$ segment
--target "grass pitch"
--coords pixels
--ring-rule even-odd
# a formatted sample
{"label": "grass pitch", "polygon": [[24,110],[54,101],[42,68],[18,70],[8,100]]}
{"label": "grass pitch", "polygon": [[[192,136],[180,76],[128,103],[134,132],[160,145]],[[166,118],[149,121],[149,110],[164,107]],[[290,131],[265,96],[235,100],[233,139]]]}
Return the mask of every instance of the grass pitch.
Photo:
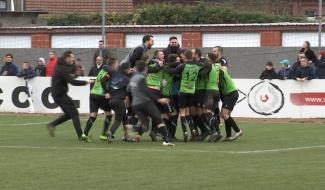
{"label": "grass pitch", "polygon": [[[188,143],[177,142],[175,147],[164,147],[159,143],[150,142],[146,133],[140,143],[126,143],[120,141],[121,134],[120,129],[116,139],[111,145],[96,139],[100,133],[103,119],[97,119],[91,132],[94,141],[89,144],[77,141],[71,121],[57,127],[56,138],[50,138],[45,129],[45,124],[56,116],[37,116],[13,114],[15,115],[0,115],[0,190],[7,190],[64,190],[87,189],[96,190],[107,189],[140,190],[164,189],[171,190],[175,189],[198,190],[216,189],[223,190],[241,189],[274,190],[304,190],[308,189],[323,190],[325,186],[325,128],[324,124],[261,122],[238,122],[244,132],[244,136],[236,142],[229,143],[225,142],[213,143],[202,142]],[[85,117],[82,117],[82,127],[85,125]]]}

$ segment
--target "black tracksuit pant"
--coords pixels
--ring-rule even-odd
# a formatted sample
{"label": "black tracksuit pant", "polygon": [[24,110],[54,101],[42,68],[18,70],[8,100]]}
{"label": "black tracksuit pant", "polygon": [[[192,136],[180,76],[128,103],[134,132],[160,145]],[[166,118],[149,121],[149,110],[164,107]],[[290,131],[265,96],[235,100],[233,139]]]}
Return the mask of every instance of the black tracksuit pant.
{"label": "black tracksuit pant", "polygon": [[69,120],[70,119],[72,119],[73,125],[77,134],[78,137],[80,138],[82,135],[82,130],[80,124],[79,113],[74,104],[72,99],[67,95],[64,95],[60,96],[54,96],[53,98],[56,104],[61,108],[64,113],[64,114],[49,124],[52,125],[54,127]]}

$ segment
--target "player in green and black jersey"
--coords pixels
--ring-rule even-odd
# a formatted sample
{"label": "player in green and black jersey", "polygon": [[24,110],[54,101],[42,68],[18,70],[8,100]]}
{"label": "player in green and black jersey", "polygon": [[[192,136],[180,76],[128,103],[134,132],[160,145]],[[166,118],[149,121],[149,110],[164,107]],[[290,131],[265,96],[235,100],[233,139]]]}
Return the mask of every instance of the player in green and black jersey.
{"label": "player in green and black jersey", "polygon": [[[231,116],[231,113],[238,99],[239,95],[237,88],[234,82],[228,72],[228,71],[220,67],[221,71],[222,71],[224,76],[220,77],[219,83],[220,95],[222,103],[221,116],[224,120],[225,121],[226,137],[225,141],[231,141],[235,140],[241,136],[243,134],[241,129],[239,128],[234,120]],[[235,134],[233,137],[232,134],[232,128],[235,132]]]}

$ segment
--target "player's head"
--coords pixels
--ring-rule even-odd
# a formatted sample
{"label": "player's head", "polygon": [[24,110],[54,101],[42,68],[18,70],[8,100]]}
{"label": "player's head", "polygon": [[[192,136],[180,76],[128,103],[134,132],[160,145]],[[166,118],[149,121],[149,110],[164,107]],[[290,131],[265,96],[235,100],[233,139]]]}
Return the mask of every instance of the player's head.
{"label": "player's head", "polygon": [[97,56],[96,59],[96,63],[97,65],[101,65],[103,62],[103,58],[101,56]]}
{"label": "player's head", "polygon": [[111,68],[116,71],[118,70],[118,65],[119,67],[118,60],[115,58],[112,58],[108,59],[106,64]]}
{"label": "player's head", "polygon": [[68,50],[64,52],[63,55],[64,56],[62,56],[66,63],[72,65],[74,62],[74,55],[71,50]]}
{"label": "player's head", "polygon": [[201,58],[202,54],[201,49],[197,48],[196,49],[192,49],[193,59],[193,60],[197,60]]}
{"label": "player's head", "polygon": [[154,54],[155,58],[161,61],[164,61],[165,60],[165,56],[162,49],[159,49],[155,51]]}
{"label": "player's head", "polygon": [[175,63],[177,60],[177,56],[178,58],[177,54],[169,54],[168,57],[167,62],[170,63]]}
{"label": "player's head", "polygon": [[216,54],[218,56],[216,57],[221,57],[223,54],[223,48],[220,46],[215,46],[214,48],[213,46],[212,52]]}
{"label": "player's head", "polygon": [[143,44],[145,44],[146,45],[148,49],[152,49],[151,48],[154,44],[153,35],[148,34],[148,35],[143,36]]}
{"label": "player's head", "polygon": [[185,58],[185,61],[192,61],[193,57],[192,51],[190,50],[185,50],[184,54]]}
{"label": "player's head", "polygon": [[187,49],[182,49],[179,53],[180,62],[185,62],[185,54],[184,54],[186,50]]}
{"label": "player's head", "polygon": [[136,65],[136,69],[138,73],[139,72],[146,73],[147,71],[147,66],[145,62],[140,60],[138,61],[137,61],[135,65]]}
{"label": "player's head", "polygon": [[309,41],[305,41],[303,44],[303,48],[306,50],[309,50],[311,46],[310,42]]}
{"label": "player's head", "polygon": [[217,62],[218,58],[216,54],[211,52],[209,53],[208,54],[208,59],[209,63],[211,63],[212,64]]}

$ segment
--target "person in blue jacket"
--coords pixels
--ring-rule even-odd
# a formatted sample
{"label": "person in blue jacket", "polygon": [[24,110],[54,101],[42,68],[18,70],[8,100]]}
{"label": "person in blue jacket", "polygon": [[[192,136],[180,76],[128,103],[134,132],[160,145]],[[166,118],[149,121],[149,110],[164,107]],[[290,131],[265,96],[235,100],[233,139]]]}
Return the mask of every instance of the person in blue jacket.
{"label": "person in blue jacket", "polygon": [[291,67],[289,60],[285,59],[280,62],[281,66],[281,68],[278,72],[278,78],[282,80],[284,80],[288,79],[290,75]]}
{"label": "person in blue jacket", "polygon": [[1,69],[0,74],[2,76],[17,76],[19,72],[18,66],[13,62],[13,55],[11,54],[6,54],[5,59],[4,57],[5,61],[5,62]]}

